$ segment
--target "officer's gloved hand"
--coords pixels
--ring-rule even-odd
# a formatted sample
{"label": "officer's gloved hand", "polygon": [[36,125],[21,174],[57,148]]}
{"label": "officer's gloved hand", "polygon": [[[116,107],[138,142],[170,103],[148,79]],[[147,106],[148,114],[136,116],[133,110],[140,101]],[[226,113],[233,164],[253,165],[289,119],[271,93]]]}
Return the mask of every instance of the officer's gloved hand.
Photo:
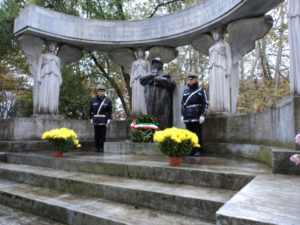
{"label": "officer's gloved hand", "polygon": [[184,117],[182,115],[181,117],[181,121],[183,124],[184,120]]}
{"label": "officer's gloved hand", "polygon": [[90,119],[90,123],[93,124],[93,119]]}
{"label": "officer's gloved hand", "polygon": [[108,118],[106,126],[108,127],[109,123],[110,125],[111,120],[109,119]]}
{"label": "officer's gloved hand", "polygon": [[199,123],[202,124],[204,123],[205,119],[204,115],[201,115],[199,118]]}

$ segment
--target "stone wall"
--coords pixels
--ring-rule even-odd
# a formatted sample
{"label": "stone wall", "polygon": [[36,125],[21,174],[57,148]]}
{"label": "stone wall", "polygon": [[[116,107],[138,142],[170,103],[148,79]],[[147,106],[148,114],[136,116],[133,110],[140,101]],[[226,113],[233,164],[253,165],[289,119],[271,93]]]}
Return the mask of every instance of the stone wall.
{"label": "stone wall", "polygon": [[[74,130],[77,134],[80,140],[94,140],[94,134],[93,125],[91,125],[89,120],[70,120],[58,118],[28,118],[16,117],[0,121],[0,141],[36,141],[41,140],[42,133],[51,129],[65,127]],[[112,121],[107,131],[107,140],[124,140],[129,138],[129,125],[128,121]]]}
{"label": "stone wall", "polygon": [[300,132],[300,96],[295,97],[289,97],[283,100],[278,103],[276,109],[271,110],[266,112],[243,115],[221,116],[223,115],[208,115],[204,127],[204,141],[207,142],[232,143],[249,144],[263,145],[280,146],[292,148],[295,148],[294,139],[295,135]]}

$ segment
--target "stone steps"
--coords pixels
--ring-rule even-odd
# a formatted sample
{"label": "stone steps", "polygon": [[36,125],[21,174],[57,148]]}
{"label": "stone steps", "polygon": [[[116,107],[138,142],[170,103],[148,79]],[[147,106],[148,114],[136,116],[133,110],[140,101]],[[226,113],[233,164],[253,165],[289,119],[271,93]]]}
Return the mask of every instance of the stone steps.
{"label": "stone steps", "polygon": [[24,212],[15,208],[11,208],[3,205],[0,205],[0,224],[3,225],[63,225],[63,224],[46,218],[34,215],[33,214]]}
{"label": "stone steps", "polygon": [[242,164],[233,166],[220,164],[222,159],[212,159],[208,157],[203,157],[196,159],[191,159],[187,158],[183,159],[183,163],[182,167],[176,168],[172,168],[168,166],[167,158],[157,157],[147,158],[147,156],[128,156],[110,155],[103,157],[96,154],[87,156],[85,155],[68,156],[68,153],[62,159],[56,159],[51,156],[43,154],[26,154],[8,153],[5,158],[6,162],[11,163],[22,164],[74,171],[125,177],[171,183],[184,184],[206,187],[235,190],[239,190],[252,180],[258,172],[265,172],[265,168],[259,169],[252,165]]}
{"label": "stone steps", "polygon": [[216,211],[230,200],[243,187],[259,174],[270,174],[272,170],[267,166],[253,161],[237,159],[228,159],[213,157],[184,157],[182,167],[175,168],[169,166],[166,156],[151,155],[137,155],[101,154],[82,152],[71,152],[64,154],[63,158],[53,158],[52,152],[36,152],[34,153],[0,153],[0,204],[26,211],[51,219],[57,219],[60,223],[71,224],[161,224],[213,224],[221,222],[223,217],[216,218]]}
{"label": "stone steps", "polygon": [[101,199],[102,198],[93,198],[85,196],[81,196],[74,194],[59,192],[55,190],[38,187],[6,180],[0,180],[0,203],[3,204],[26,211],[32,212],[36,214],[47,218],[56,220],[66,224],[79,225],[92,225],[96,224],[115,225],[145,224],[170,225],[168,224],[211,225],[215,222],[197,218],[187,217],[155,210],[146,209],[142,207],[113,202]]}
{"label": "stone steps", "polygon": [[67,192],[77,194],[83,193],[87,196],[106,199],[112,201],[124,203],[180,214],[187,216],[203,218],[214,219],[216,211],[236,193],[236,191],[221,189],[202,187],[197,187],[189,185],[164,183],[155,181],[146,180],[142,180],[113,176],[75,172],[33,166],[12,164],[0,163],[0,177],[6,179],[31,184],[35,186],[39,186],[63,192]]}

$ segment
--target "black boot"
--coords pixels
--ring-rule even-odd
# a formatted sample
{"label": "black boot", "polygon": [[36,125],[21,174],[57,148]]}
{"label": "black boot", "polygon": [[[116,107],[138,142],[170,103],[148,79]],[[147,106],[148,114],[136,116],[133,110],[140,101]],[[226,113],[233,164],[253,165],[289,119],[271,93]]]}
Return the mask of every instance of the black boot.
{"label": "black boot", "polygon": [[188,153],[188,156],[194,156],[195,152],[196,152],[194,148]]}
{"label": "black boot", "polygon": [[98,147],[96,147],[95,150],[96,153],[99,153],[100,152],[100,148]]}
{"label": "black boot", "polygon": [[201,154],[200,150],[199,150],[195,151],[195,152],[193,156],[196,157],[200,157],[201,155]]}

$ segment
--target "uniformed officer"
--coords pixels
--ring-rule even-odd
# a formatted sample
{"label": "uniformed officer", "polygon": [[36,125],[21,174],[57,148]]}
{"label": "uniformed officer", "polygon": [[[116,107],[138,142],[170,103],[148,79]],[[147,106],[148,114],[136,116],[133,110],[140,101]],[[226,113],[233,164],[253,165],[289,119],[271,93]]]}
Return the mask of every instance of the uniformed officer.
{"label": "uniformed officer", "polygon": [[208,104],[207,96],[206,91],[204,88],[199,87],[198,80],[198,75],[194,73],[187,73],[188,85],[188,89],[184,90],[183,95],[181,106],[182,120],[185,124],[188,130],[197,134],[199,141],[200,148],[195,148],[188,154],[191,156],[199,156],[202,148],[202,125],[205,120],[205,112],[207,108]]}
{"label": "uniformed officer", "polygon": [[106,96],[105,91],[105,87],[103,86],[99,86],[98,89],[98,93],[96,97],[91,100],[89,115],[90,115],[91,122],[94,126],[94,131],[96,152],[103,152],[105,139],[106,135],[106,129],[109,124],[111,121],[112,107],[112,103],[110,99]]}

